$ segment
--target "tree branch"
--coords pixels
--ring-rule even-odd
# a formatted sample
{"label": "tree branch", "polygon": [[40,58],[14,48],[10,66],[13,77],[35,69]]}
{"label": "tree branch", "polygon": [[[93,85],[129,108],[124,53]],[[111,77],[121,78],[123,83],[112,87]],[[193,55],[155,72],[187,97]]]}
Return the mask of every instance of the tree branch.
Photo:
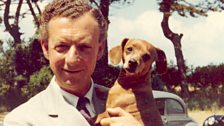
{"label": "tree branch", "polygon": [[38,28],[39,26],[39,24],[38,19],[35,13],[31,3],[30,0],[27,0],[27,3],[30,9],[32,15],[34,19],[35,23],[37,26]]}
{"label": "tree branch", "polygon": [[109,19],[108,18],[109,14],[109,10],[110,0],[101,0],[100,3],[100,9],[103,15],[107,21],[109,25]]}
{"label": "tree branch", "polygon": [[169,25],[169,18],[171,14],[168,12],[164,12],[163,14],[163,18],[161,24],[164,36],[169,39],[172,40],[173,34],[174,33],[170,30]]}
{"label": "tree branch", "polygon": [[9,16],[10,8],[11,0],[7,0],[5,3],[5,7],[4,16],[4,22],[6,29],[6,30],[10,32],[11,31],[11,27],[9,23]]}
{"label": "tree branch", "polygon": [[19,0],[19,1],[16,12],[15,16],[14,25],[18,27],[19,20],[20,12],[23,2],[23,0]]}
{"label": "tree branch", "polygon": [[14,39],[14,43],[13,45],[15,48],[17,44],[21,42],[21,37],[20,39],[21,33],[20,34],[18,24],[20,9],[21,9],[22,1],[19,6],[18,4],[17,10],[15,16],[16,16],[14,20],[14,24],[10,25],[9,21],[10,19],[10,15],[9,17],[10,11],[11,0],[7,0],[5,3],[4,19],[4,22],[6,29],[10,34],[13,38]]}
{"label": "tree branch", "polygon": [[100,7],[96,1],[94,0],[90,0],[91,3],[93,3],[98,7],[96,8],[100,8]]}
{"label": "tree branch", "polygon": [[37,3],[36,1],[35,4],[35,5],[38,11],[39,15],[41,15],[41,10],[38,4]]}

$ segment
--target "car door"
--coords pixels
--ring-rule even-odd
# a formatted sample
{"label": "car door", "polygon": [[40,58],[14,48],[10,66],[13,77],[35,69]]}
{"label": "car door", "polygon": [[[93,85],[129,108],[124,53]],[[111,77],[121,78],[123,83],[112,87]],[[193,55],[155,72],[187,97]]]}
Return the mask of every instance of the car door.
{"label": "car door", "polygon": [[190,121],[191,121],[188,117],[186,112],[182,104],[175,99],[169,98],[159,98],[161,99],[156,99],[156,101],[157,107],[161,115],[162,121],[163,119],[164,126],[185,126],[185,124],[186,124]]}

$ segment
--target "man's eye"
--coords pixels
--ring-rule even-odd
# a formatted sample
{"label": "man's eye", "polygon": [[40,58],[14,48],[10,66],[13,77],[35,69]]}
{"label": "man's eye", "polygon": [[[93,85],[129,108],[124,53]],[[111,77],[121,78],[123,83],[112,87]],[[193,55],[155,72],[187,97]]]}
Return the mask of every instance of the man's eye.
{"label": "man's eye", "polygon": [[66,51],[69,47],[70,46],[64,45],[57,45],[55,48],[56,51],[61,52],[62,52]]}
{"label": "man's eye", "polygon": [[88,50],[86,49],[91,49],[91,46],[87,45],[80,45],[79,48],[81,51]]}

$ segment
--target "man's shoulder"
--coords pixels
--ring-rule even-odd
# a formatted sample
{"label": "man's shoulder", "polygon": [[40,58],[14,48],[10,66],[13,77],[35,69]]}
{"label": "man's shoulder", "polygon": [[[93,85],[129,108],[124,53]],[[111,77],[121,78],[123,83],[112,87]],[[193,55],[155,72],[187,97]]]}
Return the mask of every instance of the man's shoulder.
{"label": "man's shoulder", "polygon": [[94,84],[94,88],[97,89],[98,89],[102,91],[108,91],[109,89],[109,88],[99,84],[95,83]]}
{"label": "man's shoulder", "polygon": [[42,92],[38,93],[38,94],[34,96],[30,99],[24,103],[15,108],[10,112],[7,114],[4,120],[4,121],[11,120],[17,120],[18,118],[22,119],[23,118],[29,118],[31,113],[33,114],[37,112],[39,110],[38,107],[41,107],[41,101],[40,99]]}
{"label": "man's shoulder", "polygon": [[94,84],[94,89],[97,96],[101,99],[105,100],[106,99],[108,94],[109,88],[98,84]]}

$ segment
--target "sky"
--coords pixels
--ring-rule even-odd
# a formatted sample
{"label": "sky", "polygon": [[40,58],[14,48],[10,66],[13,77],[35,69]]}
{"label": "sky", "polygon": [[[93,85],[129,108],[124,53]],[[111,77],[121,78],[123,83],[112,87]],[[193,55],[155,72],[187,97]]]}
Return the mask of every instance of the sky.
{"label": "sky", "polygon": [[[152,1],[150,0],[134,0],[134,3],[132,5],[128,5],[120,6],[114,3],[110,8],[110,14],[109,19],[110,21],[108,35],[108,45],[109,49],[119,44],[125,38],[134,38],[143,39],[153,44],[157,47],[163,50],[166,54],[168,62],[173,61],[171,62],[176,63],[174,48],[170,40],[166,39],[163,34],[162,29],[160,24],[162,19],[162,13],[158,9],[157,0]],[[170,18],[169,23],[172,31],[179,34],[181,33],[183,34],[182,41],[182,49],[185,61],[187,66],[193,65],[194,67],[201,66],[205,66],[211,64],[219,64],[224,63],[224,48],[224,12],[216,12],[214,13],[208,13],[208,17],[199,17],[195,18],[189,17],[181,17],[174,13]],[[27,38],[27,36],[31,37],[34,33],[32,22],[31,18],[28,17],[20,23],[21,29],[24,33],[23,37]],[[1,38],[2,37],[6,40],[9,36],[9,34],[1,32],[5,29],[1,24],[0,29]],[[187,0],[191,2],[196,0]],[[23,9],[26,10],[26,8]]]}

